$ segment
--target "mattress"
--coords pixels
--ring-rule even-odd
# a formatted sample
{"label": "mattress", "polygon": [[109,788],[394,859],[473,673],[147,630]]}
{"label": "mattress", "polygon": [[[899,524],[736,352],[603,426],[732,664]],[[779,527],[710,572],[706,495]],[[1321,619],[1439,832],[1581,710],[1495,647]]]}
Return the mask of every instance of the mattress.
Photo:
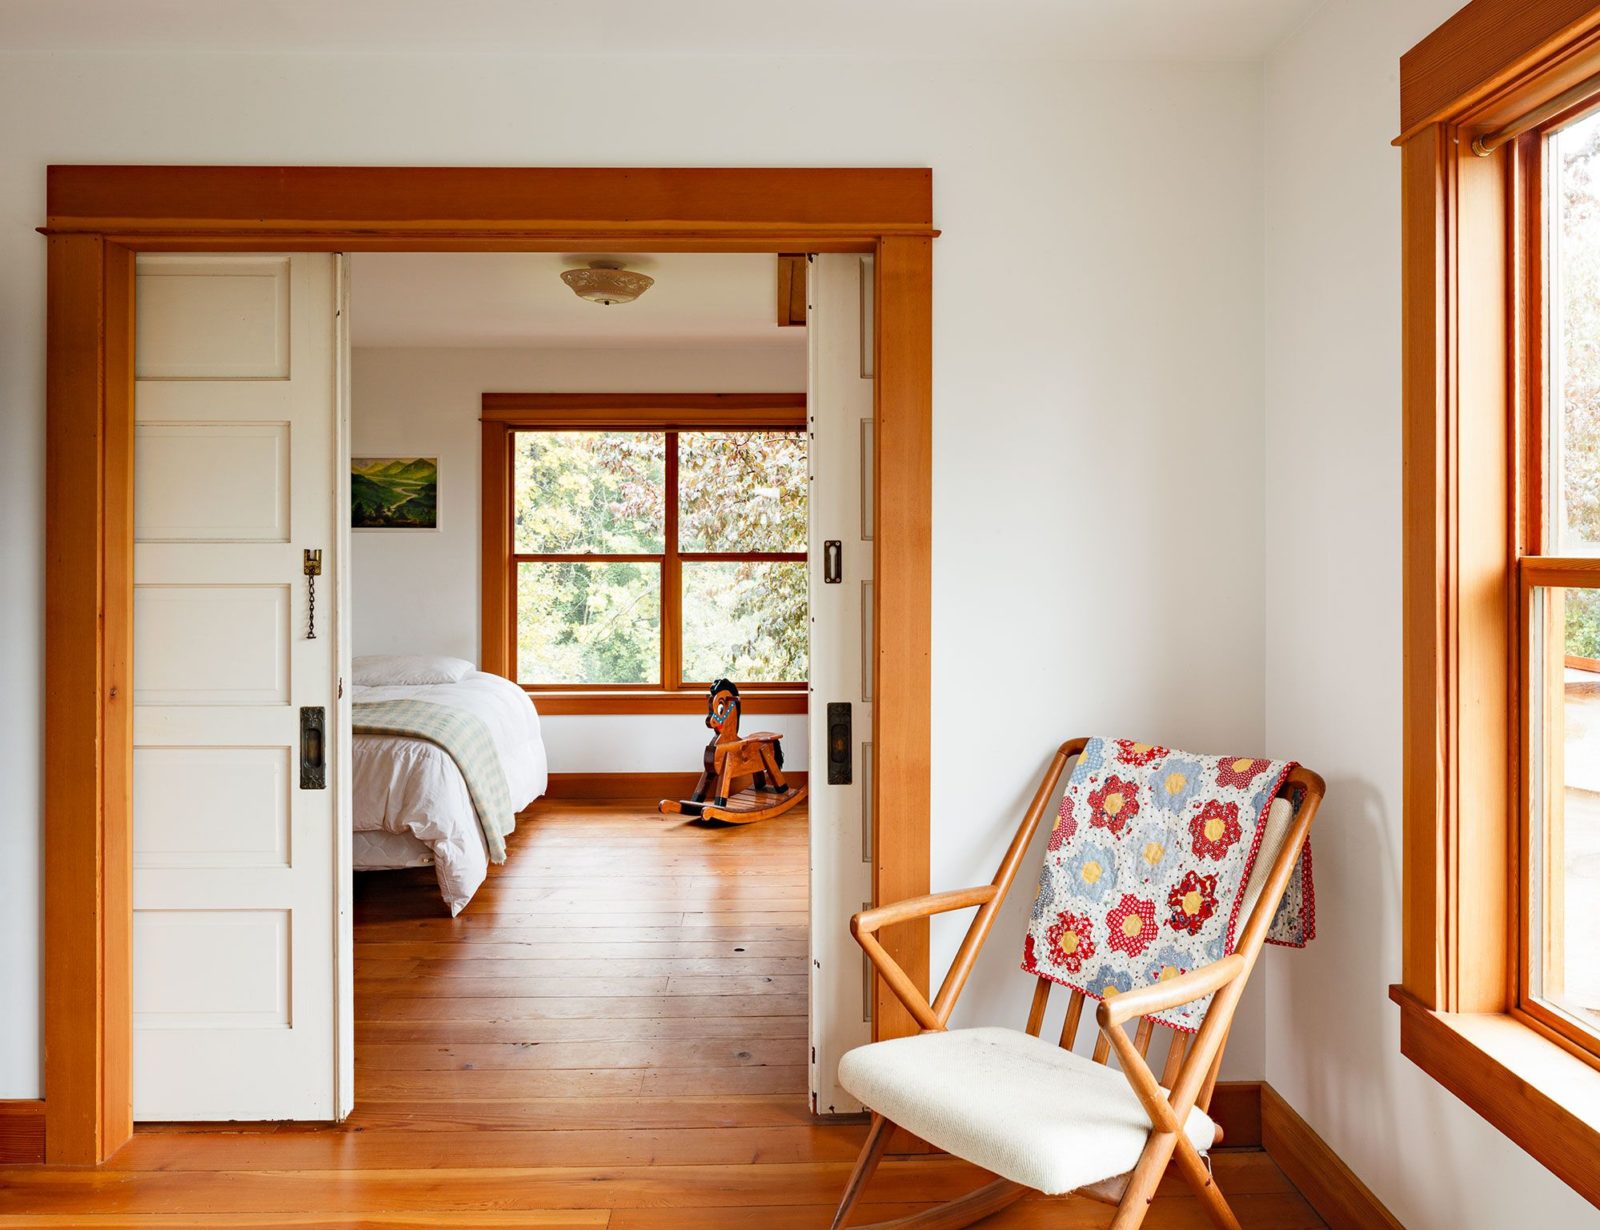
{"label": "mattress", "polygon": [[[488,849],[459,768],[442,748],[423,740],[357,732],[353,741],[353,847],[358,870],[423,865],[421,851],[431,856],[443,898],[453,914],[460,913],[487,876]],[[514,809],[521,810],[544,792],[549,777],[537,712],[526,691],[498,676],[475,671],[456,684],[354,687],[353,702],[413,699],[463,708],[481,718],[494,740]]]}

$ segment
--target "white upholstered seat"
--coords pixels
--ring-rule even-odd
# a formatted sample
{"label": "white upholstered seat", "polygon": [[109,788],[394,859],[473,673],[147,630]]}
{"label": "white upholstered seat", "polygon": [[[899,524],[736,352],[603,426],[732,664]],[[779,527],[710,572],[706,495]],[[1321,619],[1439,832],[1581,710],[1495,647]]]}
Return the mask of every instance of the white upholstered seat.
{"label": "white upholstered seat", "polygon": [[[1134,1169],[1152,1127],[1125,1075],[1020,1031],[990,1027],[921,1034],[867,1045],[848,1052],[839,1063],[839,1083],[866,1106],[936,1146],[1007,1179],[1048,1194],[1063,1194]],[[1202,1154],[1215,1142],[1215,1123],[1196,1107],[1186,1120],[1185,1135]]]}

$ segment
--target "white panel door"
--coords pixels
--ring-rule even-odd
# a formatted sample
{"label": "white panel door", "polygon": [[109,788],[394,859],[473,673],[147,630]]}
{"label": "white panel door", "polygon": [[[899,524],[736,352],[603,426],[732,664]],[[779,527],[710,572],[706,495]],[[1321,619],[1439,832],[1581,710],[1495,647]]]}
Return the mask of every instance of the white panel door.
{"label": "white panel door", "polygon": [[[810,365],[808,387],[811,472],[809,539],[811,627],[809,722],[809,813],[811,856],[811,1087],[814,1111],[824,1114],[856,1113],[862,1108],[836,1084],[838,1061],[844,1052],[870,1039],[870,986],[865,956],[848,932],[848,918],[867,904],[871,890],[871,819],[868,811],[872,766],[871,732],[872,438],[873,391],[870,328],[863,330],[863,312],[870,318],[872,260],[855,255],[824,254],[811,257],[808,280]],[[829,702],[851,704],[850,782],[829,785]],[[839,580],[826,579],[825,543],[841,543]]]}
{"label": "white panel door", "polygon": [[[134,624],[134,1115],[139,1120],[332,1119],[343,1113],[336,1082],[340,1021],[336,985],[343,899],[337,875],[346,784],[337,757],[339,718],[342,411],[338,257],[326,254],[143,255],[137,277]],[[302,773],[302,708],[323,709],[322,783]],[[322,574],[315,579],[315,639],[307,639],[310,609],[304,550],[322,550]]]}

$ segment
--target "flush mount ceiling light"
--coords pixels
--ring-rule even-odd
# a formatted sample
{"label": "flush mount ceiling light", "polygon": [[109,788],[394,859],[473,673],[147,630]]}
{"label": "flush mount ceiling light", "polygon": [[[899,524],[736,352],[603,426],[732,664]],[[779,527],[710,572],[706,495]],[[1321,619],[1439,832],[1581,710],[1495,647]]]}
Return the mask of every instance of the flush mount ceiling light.
{"label": "flush mount ceiling light", "polygon": [[634,301],[653,285],[654,279],[646,275],[624,269],[619,262],[603,261],[591,261],[586,268],[571,269],[561,272],[561,278],[580,298],[607,306]]}

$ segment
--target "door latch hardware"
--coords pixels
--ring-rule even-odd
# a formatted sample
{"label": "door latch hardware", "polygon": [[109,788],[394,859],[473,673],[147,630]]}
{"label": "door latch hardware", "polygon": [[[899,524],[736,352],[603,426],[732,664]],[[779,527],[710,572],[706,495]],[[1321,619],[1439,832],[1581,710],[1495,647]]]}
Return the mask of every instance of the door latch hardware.
{"label": "door latch hardware", "polygon": [[300,789],[319,790],[326,788],[325,727],[325,709],[321,706],[300,707]]}
{"label": "door latch hardware", "polygon": [[847,702],[828,702],[826,711],[828,732],[827,765],[827,780],[830,785],[838,784],[847,785],[852,784],[852,725],[851,704]]}
{"label": "door latch hardware", "polygon": [[303,571],[307,580],[308,596],[307,632],[305,639],[309,640],[316,639],[315,628],[315,580],[322,572],[322,549],[306,549],[303,553]]}
{"label": "door latch hardware", "polygon": [[825,540],[823,547],[823,562],[824,582],[828,584],[839,584],[842,580],[842,542],[838,540]]}

